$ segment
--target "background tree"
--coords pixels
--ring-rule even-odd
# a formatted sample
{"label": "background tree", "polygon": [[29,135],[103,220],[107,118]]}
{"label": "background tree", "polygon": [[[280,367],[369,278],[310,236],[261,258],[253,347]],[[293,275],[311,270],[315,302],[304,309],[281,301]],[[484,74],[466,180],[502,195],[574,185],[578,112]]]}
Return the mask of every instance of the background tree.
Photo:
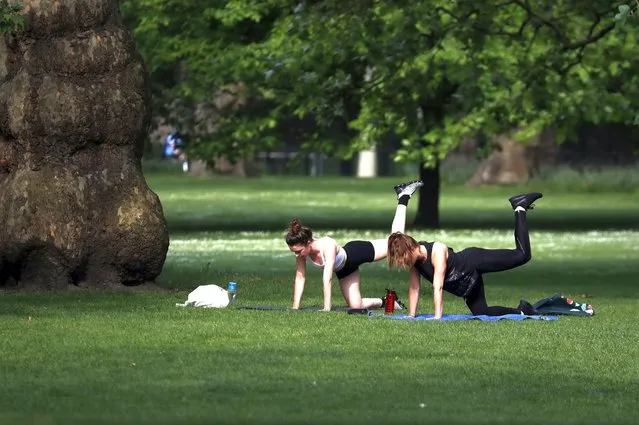
{"label": "background tree", "polygon": [[19,13],[22,9],[22,4],[11,3],[7,0],[0,0],[0,34],[7,33],[22,28],[24,25],[24,17]]}
{"label": "background tree", "polygon": [[[216,111],[215,137],[201,137],[191,153],[204,157],[227,153],[243,156],[272,146],[281,141],[279,129],[292,118],[313,121],[298,137],[304,139],[301,147],[347,158],[392,134],[403,141],[395,159],[412,159],[421,163],[420,177],[428,184],[421,192],[416,225],[438,227],[439,163],[465,138],[481,132],[492,138],[505,133],[518,141],[527,141],[552,126],[558,144],[582,122],[628,122],[635,108],[633,60],[628,50],[636,38],[633,28],[611,34],[617,9],[607,1],[563,1],[493,0],[480,4],[471,0],[410,2],[406,1],[367,1],[355,2],[325,1],[256,0],[206,1],[199,8],[168,0],[142,0],[138,4],[135,34],[146,58],[159,69],[166,66],[179,71],[180,83],[171,86],[172,96],[210,102],[225,90],[233,89],[232,95],[245,101]],[[334,139],[329,128],[349,128],[348,141]]]}
{"label": "background tree", "polygon": [[[128,31],[121,22],[117,0],[70,0],[62,2],[23,1],[20,13],[26,19],[24,29],[8,28],[10,32],[0,35],[0,229],[0,286],[66,289],[69,285],[103,287],[137,285],[151,281],[161,272],[168,246],[168,234],[159,199],[147,186],[141,172],[142,144],[146,136],[149,112],[144,68]],[[3,29],[8,16],[2,11]]]}

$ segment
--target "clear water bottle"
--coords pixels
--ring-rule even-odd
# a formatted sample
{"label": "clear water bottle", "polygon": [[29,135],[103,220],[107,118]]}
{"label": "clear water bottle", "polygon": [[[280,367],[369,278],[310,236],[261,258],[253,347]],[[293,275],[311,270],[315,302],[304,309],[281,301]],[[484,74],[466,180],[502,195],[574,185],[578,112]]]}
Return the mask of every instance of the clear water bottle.
{"label": "clear water bottle", "polygon": [[237,283],[235,282],[228,282],[227,290],[229,298],[229,306],[233,305],[235,303],[237,290]]}

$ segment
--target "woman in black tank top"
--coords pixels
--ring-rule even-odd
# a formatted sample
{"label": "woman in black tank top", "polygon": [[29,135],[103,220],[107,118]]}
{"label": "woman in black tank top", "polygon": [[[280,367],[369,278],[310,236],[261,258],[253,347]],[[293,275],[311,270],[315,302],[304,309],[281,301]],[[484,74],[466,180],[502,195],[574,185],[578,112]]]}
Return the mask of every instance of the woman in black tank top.
{"label": "woman in black tank top", "polygon": [[512,196],[509,200],[515,212],[515,249],[490,249],[470,247],[457,252],[440,242],[418,242],[413,238],[403,233],[397,232],[390,236],[388,242],[388,262],[390,267],[410,268],[409,299],[409,315],[415,317],[419,296],[421,275],[433,284],[434,319],[439,319],[443,314],[443,290],[463,298],[473,315],[481,315],[496,316],[508,314],[518,314],[535,315],[539,313],[527,301],[521,300],[517,308],[487,305],[484,289],[483,274],[508,270],[523,265],[531,259],[531,251],[525,211],[532,208],[532,203],[543,196],[540,192]]}

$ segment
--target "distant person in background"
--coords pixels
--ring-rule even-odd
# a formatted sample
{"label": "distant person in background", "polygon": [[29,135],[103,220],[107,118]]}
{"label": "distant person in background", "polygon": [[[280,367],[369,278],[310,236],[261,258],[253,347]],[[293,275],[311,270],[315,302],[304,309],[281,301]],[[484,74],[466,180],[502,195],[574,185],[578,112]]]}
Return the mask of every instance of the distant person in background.
{"label": "distant person in background", "polygon": [[400,231],[390,235],[388,239],[388,263],[390,267],[408,268],[410,272],[409,287],[409,316],[415,317],[419,298],[421,276],[432,282],[433,292],[434,320],[443,316],[443,290],[463,298],[467,306],[473,315],[499,316],[509,314],[535,315],[539,314],[528,301],[521,300],[518,307],[488,306],[485,295],[483,277],[485,273],[506,271],[523,265],[531,259],[531,250],[526,215],[534,202],[542,197],[541,193],[535,192],[513,196],[509,200],[515,214],[515,249],[488,249],[476,247],[469,247],[456,252],[445,243],[418,241]]}
{"label": "distant person in background", "polygon": [[174,158],[179,160],[182,164],[182,168],[184,172],[188,172],[190,167],[189,166],[189,162],[184,151],[185,146],[185,142],[183,137],[180,133],[176,128],[172,128],[168,134],[165,139],[164,144],[163,154],[165,158],[170,159]]}
{"label": "distant person in background", "polygon": [[[330,237],[314,238],[312,230],[303,226],[297,218],[291,222],[285,238],[290,251],[296,255],[296,267],[292,308],[297,310],[300,306],[306,280],[306,267],[307,263],[323,269],[323,277],[324,311],[330,311],[332,306],[332,277],[334,271],[339,281],[340,288],[345,299],[351,309],[367,309],[384,308],[385,298],[362,298],[360,290],[360,276],[359,269],[360,265],[381,260],[387,256],[388,243],[387,239],[351,241],[342,246],[334,239]],[[407,206],[410,198],[423,184],[420,180],[401,184],[394,187],[398,201],[394,219],[392,223],[391,232],[404,232]],[[393,307],[400,310],[404,306],[398,301]]]}

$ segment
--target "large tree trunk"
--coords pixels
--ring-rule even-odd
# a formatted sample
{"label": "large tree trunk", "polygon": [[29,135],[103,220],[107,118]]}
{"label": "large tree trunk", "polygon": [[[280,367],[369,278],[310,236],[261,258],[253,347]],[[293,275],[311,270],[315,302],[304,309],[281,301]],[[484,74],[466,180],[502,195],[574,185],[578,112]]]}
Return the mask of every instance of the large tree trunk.
{"label": "large tree trunk", "polygon": [[423,164],[420,164],[420,178],[425,185],[420,189],[418,208],[414,224],[419,227],[426,228],[431,228],[435,229],[440,227],[439,212],[440,184],[440,164],[438,160],[434,168],[424,168]]}
{"label": "large tree trunk", "polygon": [[68,0],[62,1],[21,0],[28,27],[24,32],[0,35],[0,287],[51,289],[67,289],[70,285],[109,288],[136,285],[153,281],[161,271],[168,247],[168,231],[159,199],[148,187],[142,174],[140,161],[149,119],[148,99],[143,64],[136,52],[128,30],[122,25],[117,0]]}
{"label": "large tree trunk", "polygon": [[535,139],[524,142],[517,142],[508,134],[495,137],[495,148],[487,158],[481,162],[473,177],[467,182],[467,186],[473,187],[485,185],[513,185],[523,183],[537,175],[542,161],[551,161],[556,152],[555,134],[553,129],[548,129]]}

